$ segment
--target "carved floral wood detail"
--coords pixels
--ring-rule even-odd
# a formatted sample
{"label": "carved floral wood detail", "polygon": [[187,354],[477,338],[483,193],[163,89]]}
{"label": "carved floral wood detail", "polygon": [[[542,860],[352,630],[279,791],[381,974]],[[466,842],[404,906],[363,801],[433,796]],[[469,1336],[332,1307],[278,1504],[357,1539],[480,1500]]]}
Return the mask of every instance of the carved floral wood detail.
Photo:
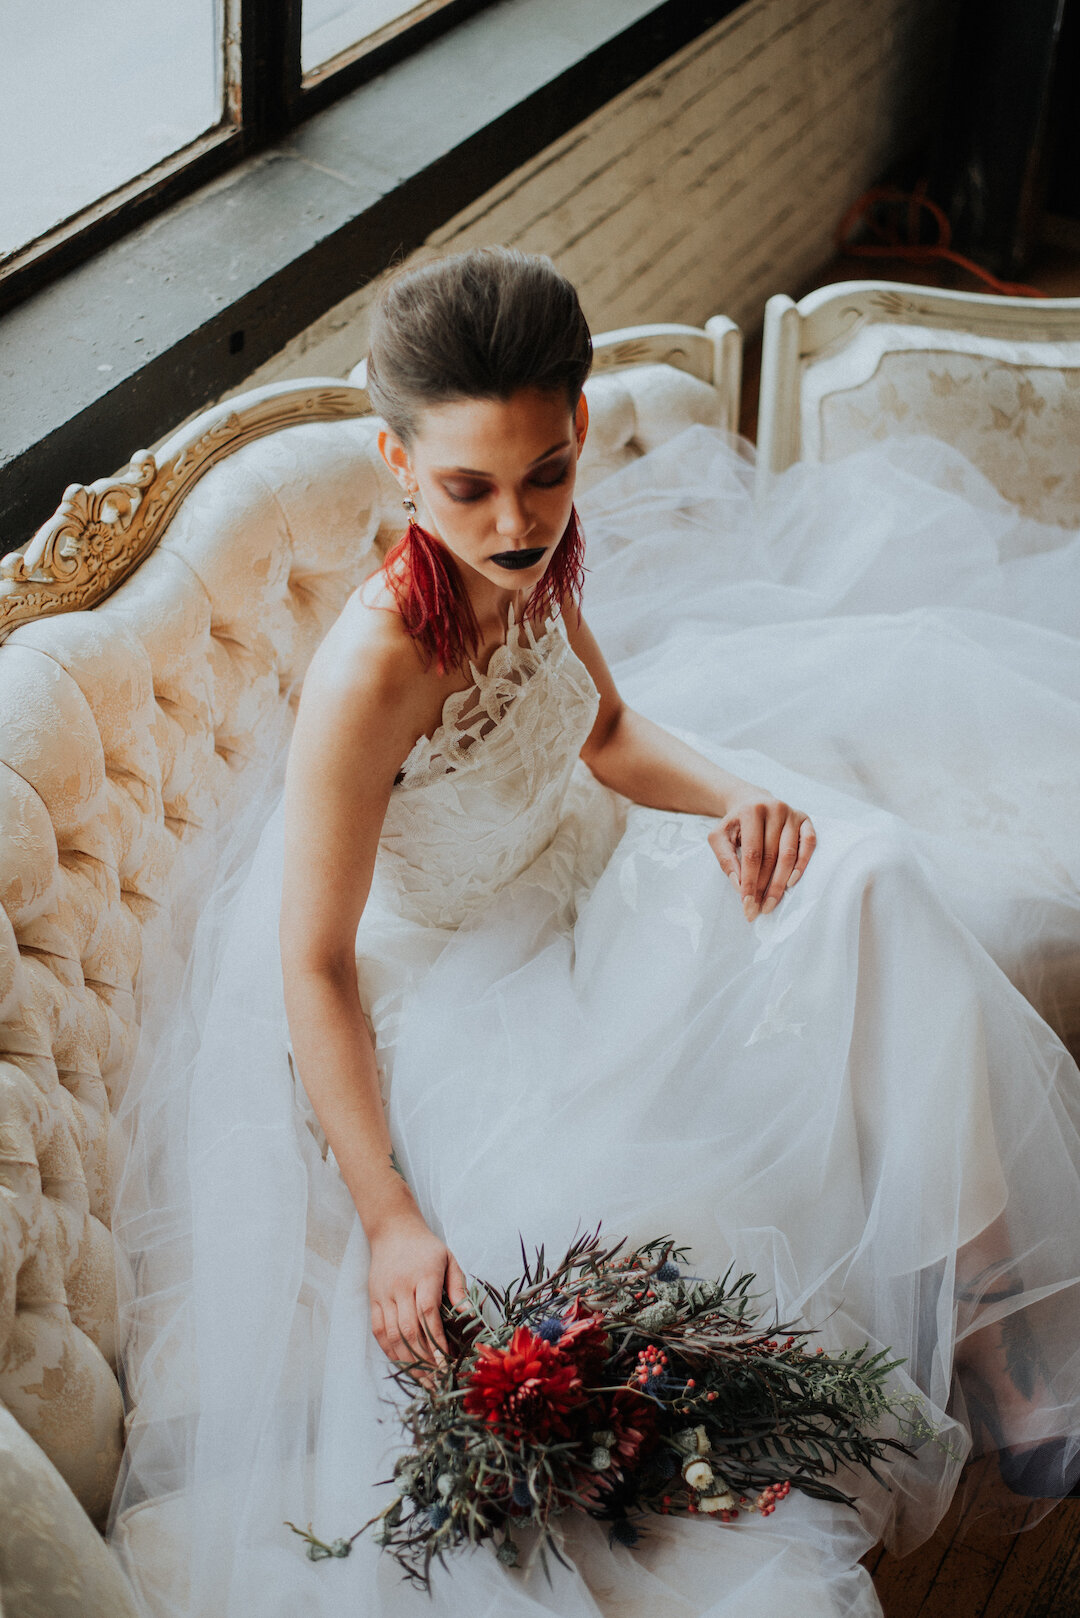
{"label": "carved floral wood detail", "polygon": [[353,417],[371,413],[365,391],[340,382],[305,383],[279,384],[253,392],[239,411],[226,404],[205,413],[161,447],[160,458],[145,450],[136,451],[128,465],[115,474],[87,485],[69,484],[56,511],[25,545],[0,558],[0,641],[19,624],[41,616],[89,608],[112,592],[138,565],[159,540],[185,494],[212,466],[253,439],[292,425]]}

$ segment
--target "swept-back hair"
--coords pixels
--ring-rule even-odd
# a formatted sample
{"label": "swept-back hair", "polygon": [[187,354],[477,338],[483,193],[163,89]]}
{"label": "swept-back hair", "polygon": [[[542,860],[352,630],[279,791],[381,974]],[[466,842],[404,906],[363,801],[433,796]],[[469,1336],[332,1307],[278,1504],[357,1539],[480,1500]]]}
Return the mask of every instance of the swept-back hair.
{"label": "swept-back hair", "polygon": [[563,391],[574,409],[592,363],[592,341],[575,289],[547,257],[504,247],[485,247],[466,251],[398,272],[385,282],[373,307],[367,364],[367,388],[373,406],[408,448],[415,434],[418,415],[423,406],[460,399],[505,399],[524,387]]}

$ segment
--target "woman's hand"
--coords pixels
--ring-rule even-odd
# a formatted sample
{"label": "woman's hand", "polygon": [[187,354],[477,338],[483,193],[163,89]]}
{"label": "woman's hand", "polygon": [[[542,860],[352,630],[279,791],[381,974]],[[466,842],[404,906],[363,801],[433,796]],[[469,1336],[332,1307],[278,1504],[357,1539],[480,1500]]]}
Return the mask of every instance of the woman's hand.
{"label": "woman's hand", "polygon": [[[459,1308],[468,1302],[464,1274],[454,1257],[418,1214],[397,1217],[371,1239],[371,1260],[368,1286],[374,1338],[390,1360],[401,1362],[420,1360],[432,1365],[441,1364],[448,1351],[440,1313],[444,1282],[451,1304]],[[431,1376],[418,1373],[422,1385],[431,1387]]]}
{"label": "woman's hand", "polygon": [[742,900],[744,913],[749,922],[773,910],[787,888],[797,883],[816,845],[816,834],[808,816],[765,793],[754,791],[735,802],[718,826],[708,834],[709,843]]}

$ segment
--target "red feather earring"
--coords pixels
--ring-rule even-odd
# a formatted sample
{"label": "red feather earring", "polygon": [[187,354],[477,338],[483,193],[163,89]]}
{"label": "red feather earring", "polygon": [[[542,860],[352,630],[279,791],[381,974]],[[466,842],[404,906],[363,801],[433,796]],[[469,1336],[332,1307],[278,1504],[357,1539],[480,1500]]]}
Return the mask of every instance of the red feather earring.
{"label": "red feather earring", "polygon": [[[388,551],[382,569],[394,594],[406,630],[419,644],[426,668],[434,661],[440,675],[452,668],[463,668],[479,648],[480,636],[475,615],[454,560],[446,548],[415,521],[417,506],[410,494],[402,502],[410,520],[404,536]],[[569,521],[544,575],[527,601],[522,617],[551,616],[564,600],[573,600],[580,616],[580,601],[584,580],[584,541],[576,509],[572,507]]]}
{"label": "red feather earring", "polygon": [[541,616],[545,618],[558,612],[562,603],[572,601],[580,618],[580,605],[584,582],[584,537],[576,508],[572,505],[568,523],[543,576],[528,599],[522,616],[528,618]]}

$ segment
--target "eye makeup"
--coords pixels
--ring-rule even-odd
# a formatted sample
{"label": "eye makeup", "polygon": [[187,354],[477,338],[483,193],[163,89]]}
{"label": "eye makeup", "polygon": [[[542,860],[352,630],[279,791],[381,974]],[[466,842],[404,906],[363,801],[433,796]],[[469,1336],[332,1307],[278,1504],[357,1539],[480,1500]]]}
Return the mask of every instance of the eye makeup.
{"label": "eye makeup", "polygon": [[[451,485],[451,479],[442,479],[442,488],[449,498],[458,503],[472,503],[480,500],[491,490],[485,485],[478,486],[470,480],[453,480],[457,491]],[[534,473],[528,480],[531,485],[544,489],[556,487],[565,481],[570,469],[570,460],[569,456],[552,475],[542,476]]]}

